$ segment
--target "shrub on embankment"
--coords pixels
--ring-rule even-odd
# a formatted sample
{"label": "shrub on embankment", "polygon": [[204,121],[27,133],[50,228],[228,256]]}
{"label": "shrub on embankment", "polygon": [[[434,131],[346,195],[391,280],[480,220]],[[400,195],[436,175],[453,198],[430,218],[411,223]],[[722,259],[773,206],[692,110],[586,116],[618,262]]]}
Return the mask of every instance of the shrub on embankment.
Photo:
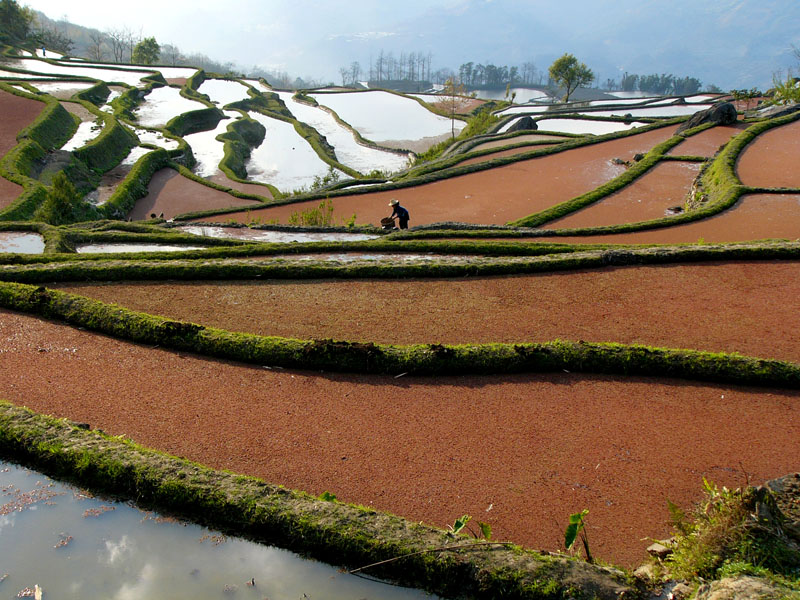
{"label": "shrub on embankment", "polygon": [[396,346],[329,340],[298,340],[230,332],[131,311],[117,306],[46,288],[14,283],[1,283],[0,288],[0,306],[53,319],[132,341],[237,361],[290,368],[381,374],[445,375],[567,371],[627,375],[642,375],[789,388],[800,388],[800,365],[784,361],[760,359],[728,354],[657,348],[635,345],[560,341],[522,344],[484,344],[449,346],[435,344]]}

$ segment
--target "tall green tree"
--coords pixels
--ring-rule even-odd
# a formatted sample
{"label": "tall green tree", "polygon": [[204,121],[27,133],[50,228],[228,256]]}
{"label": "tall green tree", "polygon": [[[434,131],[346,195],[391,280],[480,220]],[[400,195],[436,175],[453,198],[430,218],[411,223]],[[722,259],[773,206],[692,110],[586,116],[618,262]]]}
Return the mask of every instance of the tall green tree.
{"label": "tall green tree", "polygon": [[133,64],[151,65],[157,63],[160,57],[160,46],[154,37],[148,37],[137,43],[133,50],[131,59]]}
{"label": "tall green tree", "polygon": [[0,43],[9,44],[19,44],[23,42],[27,39],[34,20],[34,13],[29,7],[22,7],[14,0],[0,0]]}
{"label": "tall green tree", "polygon": [[579,87],[585,86],[593,81],[595,77],[593,72],[583,63],[578,61],[574,55],[566,53],[551,64],[549,70],[549,74],[552,80],[565,90],[565,95],[562,102],[567,102],[571,94]]}

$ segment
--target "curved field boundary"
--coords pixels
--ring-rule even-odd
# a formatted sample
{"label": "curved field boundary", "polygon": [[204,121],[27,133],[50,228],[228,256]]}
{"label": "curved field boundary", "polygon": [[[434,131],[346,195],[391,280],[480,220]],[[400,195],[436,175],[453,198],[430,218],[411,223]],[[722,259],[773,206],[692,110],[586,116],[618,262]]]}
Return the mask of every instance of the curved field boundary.
{"label": "curved field boundary", "polygon": [[683,140],[683,136],[673,136],[673,137],[655,146],[647,153],[643,159],[635,163],[619,176],[587,193],[530,216],[518,220],[511,223],[513,225],[527,227],[536,227],[547,222],[564,216],[596,202],[625,187],[646,173],[658,163],[663,155]]}
{"label": "curved field boundary", "polygon": [[148,185],[155,172],[167,165],[169,158],[167,151],[163,149],[157,149],[142,156],[134,165],[128,174],[118,186],[110,198],[99,210],[110,219],[123,219],[135,206],[136,201],[146,196],[148,192]]}
{"label": "curved field boundary", "polygon": [[[387,152],[403,155],[411,154],[416,155],[413,152],[395,148],[388,148],[366,139],[354,128],[340,117],[334,110],[329,107],[320,104],[312,97],[299,91],[292,97],[295,101],[306,104],[324,111],[331,115],[337,123],[352,133],[357,143],[366,147]],[[391,90],[381,90],[385,92]]]}
{"label": "curved field boundary", "polygon": [[[698,179],[702,190],[695,199],[689,198],[690,209],[680,214],[642,222],[586,228],[553,230],[549,233],[541,232],[545,236],[583,236],[632,232],[671,226],[687,223],[715,215],[734,206],[741,196],[754,190],[743,185],[736,175],[735,166],[738,157],[747,145],[762,133],[771,129],[800,119],[800,111],[780,118],[757,122],[731,139],[728,143],[701,173]],[[528,225],[536,221],[524,221]],[[516,224],[524,224],[521,220]],[[593,195],[597,190],[588,194]]]}
{"label": "curved field boundary", "polygon": [[[510,156],[495,158],[487,161],[469,165],[461,165],[436,171],[428,174],[413,178],[407,175],[390,183],[362,188],[347,188],[335,190],[325,190],[318,193],[295,197],[278,199],[267,204],[264,208],[284,206],[328,198],[333,199],[343,196],[358,196],[418,187],[423,185],[504,166],[534,158],[548,156],[563,151],[615,140],[628,137],[631,132],[622,132],[623,136],[617,133],[565,142],[549,148],[543,148]],[[187,220],[228,214],[235,211],[228,210],[215,212],[207,211],[178,215],[175,220]],[[665,127],[664,123],[653,126],[642,127],[634,134],[646,134]],[[469,159],[469,154],[456,157],[459,161]],[[676,119],[671,125],[681,121]]]}
{"label": "curved field boundary", "polygon": [[[124,439],[89,430],[71,421],[41,415],[0,401],[0,453],[50,475],[63,478],[101,492],[132,499],[141,504],[184,516],[199,522],[313,556],[330,563],[358,567],[403,555],[407,557],[370,569],[369,573],[447,596],[469,595],[479,598],[558,598],[568,594],[611,600],[632,593],[621,572],[562,557],[557,557],[525,550],[507,543],[473,544],[470,539],[368,508],[315,497],[270,484],[258,479],[212,469],[147,448]],[[448,552],[436,552],[435,548],[447,548]]]}
{"label": "curved field boundary", "polygon": [[242,362],[291,368],[378,374],[446,375],[568,371],[606,374],[645,375],[785,388],[800,388],[800,365],[786,361],[770,360],[721,353],[655,348],[638,345],[557,341],[537,344],[427,345],[397,346],[343,342],[331,340],[296,340],[231,332],[139,313],[72,294],[16,283],[2,283],[0,287],[0,304],[5,308],[63,321],[127,340]]}

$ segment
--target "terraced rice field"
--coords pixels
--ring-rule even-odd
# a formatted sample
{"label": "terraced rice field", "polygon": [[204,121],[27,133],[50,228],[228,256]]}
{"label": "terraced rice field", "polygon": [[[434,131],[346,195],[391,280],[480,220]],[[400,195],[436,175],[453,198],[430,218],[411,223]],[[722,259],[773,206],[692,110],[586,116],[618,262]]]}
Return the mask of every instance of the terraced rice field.
{"label": "terraced rice field", "polygon": [[[31,220],[16,201],[24,188],[0,177],[0,218],[12,207],[14,218],[0,221],[0,275],[199,325],[266,336],[373,344],[414,345],[445,360],[456,350],[439,344],[524,344],[558,339],[731,353],[798,364],[800,228],[797,119],[767,130],[754,118],[673,139],[679,122],[642,132],[620,132],[621,122],[601,122],[618,132],[555,140],[547,155],[516,160],[538,146],[507,147],[545,139],[535,132],[504,140],[488,133],[473,151],[497,150],[485,156],[446,157],[371,182],[376,190],[356,193],[325,189],[297,197],[272,196],[263,185],[230,182],[218,170],[221,146],[213,139],[228,123],[184,136],[199,160],[194,179],[177,164],[193,167],[177,140],[166,141],[163,125],[176,115],[206,106],[180,96],[179,89],[140,82],[144,72],[26,61],[19,63],[44,73],[79,73],[149,89],[138,113],[140,142],[168,148],[124,206],[132,223],[111,220],[103,207],[134,173],[130,165],[152,150],[141,146],[105,172],[93,199],[96,220],[60,228]],[[280,368],[280,363],[245,364],[101,333],[36,316],[36,304],[28,314],[0,308],[0,398],[79,422],[194,461],[316,494],[329,491],[340,499],[443,527],[465,513],[491,524],[495,537],[536,549],[559,550],[567,515],[588,507],[593,554],[631,567],[644,559],[647,540],[670,535],[667,499],[687,508],[700,497],[703,477],[733,487],[796,471],[800,447],[799,393],[790,379],[753,388],[671,370],[674,378],[575,371],[420,376],[414,371],[360,375],[315,367],[312,344],[299,368]],[[414,99],[386,92],[317,92],[312,95],[370,141],[414,150],[450,136],[451,121],[431,113]],[[268,86],[248,81],[267,96],[250,115],[268,128],[266,139],[247,158],[248,179],[273,184],[282,194],[313,183],[329,166],[278,112]],[[224,240],[206,230],[164,226],[150,215],[171,219],[199,209],[215,213],[195,220],[210,223],[287,222],[293,213],[315,207],[330,196],[336,225],[355,212],[357,225],[378,224],[394,197],[411,212],[411,234],[385,234],[377,229],[244,230]],[[715,97],[698,95],[677,106],[672,98],[546,107],[514,106],[502,114],[553,112],[539,127],[572,119],[575,113],[664,117],[701,111]],[[40,116],[46,104],[0,90],[0,155],[17,148],[17,135]],[[333,141],[347,129],[281,93],[292,114],[330,140],[343,167],[392,166],[366,154],[349,156],[343,141]],[[640,231],[614,232],[614,226],[661,219],[669,207],[681,206],[690,217],[724,202],[730,206],[694,222],[659,221]],[[244,96],[241,82],[208,80],[199,88],[221,106]],[[594,192],[591,204],[536,221],[537,230],[504,227]],[[695,244],[688,249],[605,248],[602,244]],[[243,199],[207,185],[203,177],[274,203]],[[16,240],[35,241],[39,258],[14,256]],[[195,69],[183,67],[161,72],[183,86]],[[606,227],[587,236],[557,236],[553,230]],[[125,128],[138,125],[114,106],[103,107]],[[17,178],[32,190],[41,185],[17,162]],[[36,83],[56,96],[73,88],[63,82]],[[103,254],[108,249],[145,252],[141,259]],[[749,145],[738,147],[743,134],[758,129]],[[596,246],[546,248],[537,242]],[[148,255],[148,248],[188,251]],[[701,195],[689,199],[689,189],[699,181]],[[668,140],[674,145],[660,154],[652,150]],[[791,240],[780,245],[754,242],[766,239]],[[577,265],[553,268],[559,260]],[[728,164],[724,152],[737,149]]]}

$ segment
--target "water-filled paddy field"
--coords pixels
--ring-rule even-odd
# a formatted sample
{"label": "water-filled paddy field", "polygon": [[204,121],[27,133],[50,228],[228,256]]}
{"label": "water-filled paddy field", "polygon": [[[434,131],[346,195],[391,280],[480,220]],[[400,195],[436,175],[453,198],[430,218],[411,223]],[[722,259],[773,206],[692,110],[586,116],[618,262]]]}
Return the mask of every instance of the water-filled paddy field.
{"label": "water-filled paddy field", "polygon": [[178,599],[214,599],[231,597],[293,599],[301,597],[407,599],[433,597],[423,593],[344,574],[334,568],[273,547],[258,544],[107,498],[94,496],[88,492],[11,463],[0,461],[0,531],[4,539],[0,551],[0,584],[6,598],[38,585],[44,596],[64,598],[125,598],[166,597]]}

